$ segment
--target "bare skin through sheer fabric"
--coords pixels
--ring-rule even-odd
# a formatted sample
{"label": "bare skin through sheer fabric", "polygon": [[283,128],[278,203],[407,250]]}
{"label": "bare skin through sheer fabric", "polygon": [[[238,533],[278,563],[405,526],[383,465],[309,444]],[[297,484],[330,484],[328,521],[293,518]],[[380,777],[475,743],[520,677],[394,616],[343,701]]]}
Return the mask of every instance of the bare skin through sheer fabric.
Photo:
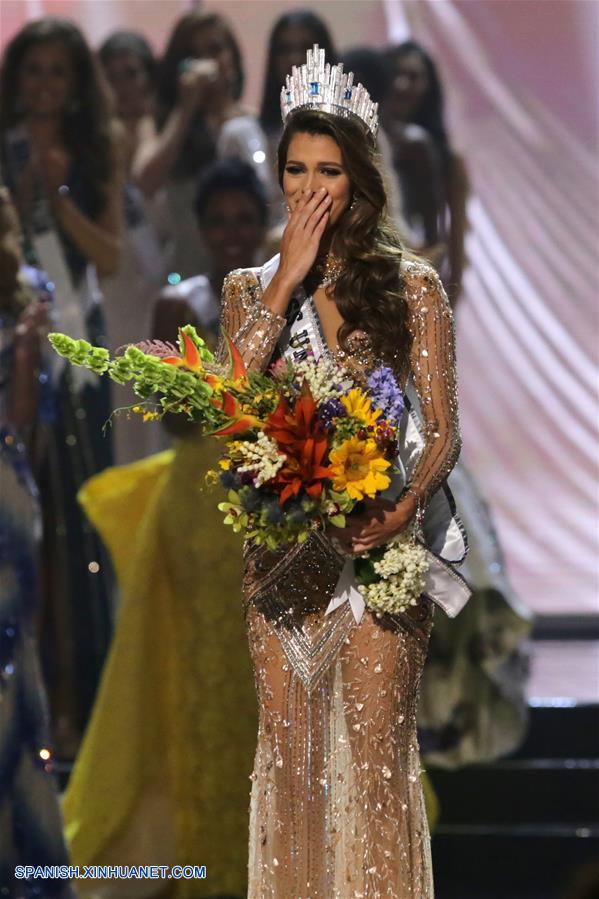
{"label": "bare skin through sheer fabric", "polygon": [[425,659],[431,619],[427,601],[417,610],[422,620],[380,621],[367,612],[360,623],[351,629],[338,654],[318,684],[309,694],[286,658],[275,629],[255,604],[248,609],[248,629],[256,675],[261,715],[252,794],[252,830],[250,852],[250,896],[343,899],[360,896],[384,899],[429,899],[433,894],[427,823],[421,795],[415,713],[417,686]]}
{"label": "bare skin through sheer fabric", "polygon": [[[378,619],[367,610],[358,625],[347,603],[325,615],[344,562],[321,532],[315,532],[303,546],[275,552],[248,545],[244,581],[248,634],[261,713],[252,787],[248,897],[256,899],[433,899],[429,836],[422,795],[415,717],[419,682],[425,659],[432,619],[431,603],[425,598],[409,614]],[[408,262],[402,270],[412,342],[410,357],[394,360],[394,371],[402,390],[411,376],[421,408],[425,446],[410,483],[425,500],[439,487],[457,459],[459,445],[451,312],[437,275],[426,265]],[[223,325],[240,350],[249,368],[265,369],[287,323],[262,303],[262,285],[255,271],[239,271],[225,281]],[[358,334],[347,353],[337,352],[339,361],[353,371],[367,373],[376,365],[366,334]]]}

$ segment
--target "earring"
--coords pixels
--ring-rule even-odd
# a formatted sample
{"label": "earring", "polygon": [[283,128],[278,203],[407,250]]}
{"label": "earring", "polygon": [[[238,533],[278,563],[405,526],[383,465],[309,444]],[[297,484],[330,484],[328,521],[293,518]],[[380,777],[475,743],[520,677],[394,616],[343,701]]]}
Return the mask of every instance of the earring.
{"label": "earring", "polygon": [[350,210],[354,209],[356,207],[358,199],[358,197],[356,194],[352,199],[351,203],[349,207]]}

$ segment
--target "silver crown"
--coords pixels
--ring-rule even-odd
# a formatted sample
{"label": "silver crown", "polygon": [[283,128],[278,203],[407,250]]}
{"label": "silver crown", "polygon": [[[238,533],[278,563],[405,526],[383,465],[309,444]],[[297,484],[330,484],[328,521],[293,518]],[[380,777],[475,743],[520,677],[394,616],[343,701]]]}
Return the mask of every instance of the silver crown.
{"label": "silver crown", "polygon": [[375,138],[378,130],[378,103],[374,103],[365,87],[361,84],[354,85],[353,73],[344,74],[342,63],[333,66],[325,62],[325,52],[317,44],[307,51],[307,62],[300,67],[293,66],[291,75],[287,75],[285,85],[281,91],[281,110],[283,122],[286,123],[290,115],[297,110],[305,108],[316,109],[332,114],[346,117],[355,116],[362,120]]}

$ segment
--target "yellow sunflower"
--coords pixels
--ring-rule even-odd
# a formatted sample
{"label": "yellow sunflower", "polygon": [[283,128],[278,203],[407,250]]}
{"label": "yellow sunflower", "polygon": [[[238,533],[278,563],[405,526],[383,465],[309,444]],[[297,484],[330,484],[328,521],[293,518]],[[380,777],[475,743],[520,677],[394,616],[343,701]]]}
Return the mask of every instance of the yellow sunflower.
{"label": "yellow sunflower", "polygon": [[371,400],[358,388],[354,388],[346,395],[341,397],[341,401],[349,416],[362,421],[367,426],[374,426],[381,413],[380,409],[373,410]]}
{"label": "yellow sunflower", "polygon": [[372,498],[379,492],[387,488],[390,483],[390,477],[383,472],[390,466],[390,462],[383,457],[374,440],[368,439],[364,441],[356,437],[352,437],[330,452],[330,469],[334,491],[346,491],[352,499],[361,500],[366,496]]}

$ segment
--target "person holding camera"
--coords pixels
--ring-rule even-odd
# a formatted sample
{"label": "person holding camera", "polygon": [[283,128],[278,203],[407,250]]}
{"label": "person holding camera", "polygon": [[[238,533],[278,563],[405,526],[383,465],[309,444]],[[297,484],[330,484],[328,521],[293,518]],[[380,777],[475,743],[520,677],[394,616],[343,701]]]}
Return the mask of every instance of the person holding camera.
{"label": "person holding camera", "polygon": [[244,83],[243,63],[238,43],[228,23],[218,14],[205,14],[195,10],[181,17],[173,28],[160,68],[158,82],[157,115],[158,132],[155,139],[147,142],[140,150],[133,167],[134,176],[147,197],[154,197],[163,190],[170,221],[173,243],[169,259],[170,271],[184,279],[202,270],[207,259],[198,247],[192,202],[193,188],[199,174],[215,160],[234,156],[250,163],[267,187],[270,177],[266,138],[256,119],[240,102]]}

